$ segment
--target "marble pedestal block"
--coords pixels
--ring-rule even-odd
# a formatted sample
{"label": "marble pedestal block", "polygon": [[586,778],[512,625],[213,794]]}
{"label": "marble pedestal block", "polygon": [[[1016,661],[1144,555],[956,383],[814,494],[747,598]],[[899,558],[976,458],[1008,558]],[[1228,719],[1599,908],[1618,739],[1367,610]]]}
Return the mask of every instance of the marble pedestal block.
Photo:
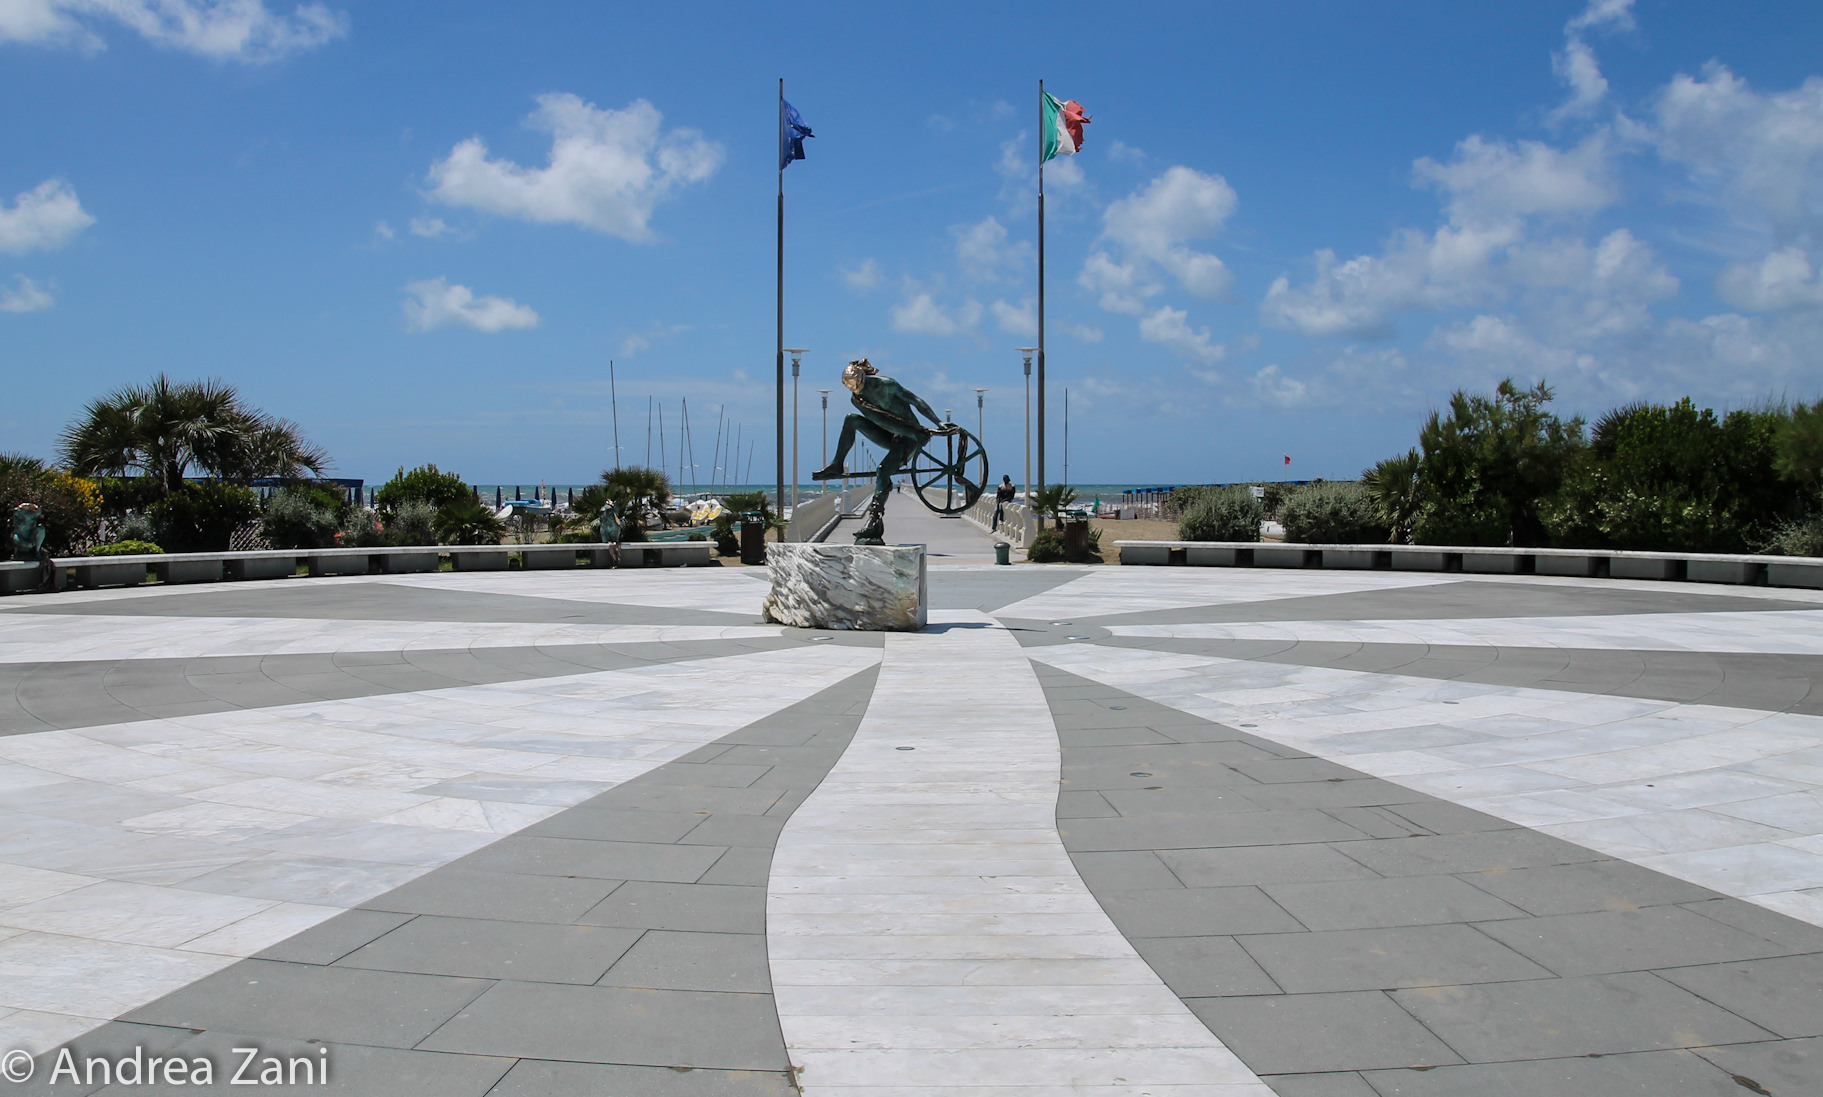
{"label": "marble pedestal block", "polygon": [[875,546],[783,543],[768,545],[766,560],[771,578],[771,591],[764,604],[765,621],[798,627],[880,631],[916,631],[926,624],[926,559],[923,546]]}

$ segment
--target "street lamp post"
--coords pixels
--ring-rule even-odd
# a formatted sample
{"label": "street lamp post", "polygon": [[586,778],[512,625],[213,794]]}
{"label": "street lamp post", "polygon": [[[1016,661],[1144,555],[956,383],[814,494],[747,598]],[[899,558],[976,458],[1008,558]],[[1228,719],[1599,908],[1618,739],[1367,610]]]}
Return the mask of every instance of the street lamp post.
{"label": "street lamp post", "polygon": [[1017,348],[1023,357],[1023,370],[1025,381],[1025,434],[1024,457],[1025,501],[1028,508],[1031,504],[1031,396],[1032,356],[1039,349],[1035,347]]}
{"label": "street lamp post", "polygon": [[984,395],[987,389],[978,387],[974,389],[977,395],[978,421],[977,442],[984,447]]}
{"label": "street lamp post", "polygon": [[[827,414],[829,389],[818,389],[821,396],[822,418],[822,446],[821,450],[822,458],[820,467],[826,468],[828,464],[827,451]],[[822,493],[827,494],[828,480],[823,480]]]}
{"label": "street lamp post", "polygon": [[[784,348],[792,357],[792,457],[791,506],[794,512],[797,505],[799,478],[799,468],[798,459],[799,449],[798,412],[799,408],[798,389],[801,356],[808,348]],[[782,513],[785,503],[782,497],[779,501],[779,506]]]}

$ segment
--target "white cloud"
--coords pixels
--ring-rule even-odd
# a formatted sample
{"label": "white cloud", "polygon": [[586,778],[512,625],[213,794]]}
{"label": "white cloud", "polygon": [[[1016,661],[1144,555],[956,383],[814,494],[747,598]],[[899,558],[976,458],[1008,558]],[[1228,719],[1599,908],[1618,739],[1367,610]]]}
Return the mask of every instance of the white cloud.
{"label": "white cloud", "polygon": [[1591,114],[1606,98],[1610,86],[1601,72],[1593,51],[1584,37],[1584,32],[1591,30],[1629,30],[1633,28],[1632,0],[1591,0],[1587,7],[1567,23],[1565,29],[1566,41],[1564,51],[1553,54],[1553,69],[1570,91],[1569,98],[1552,113],[1552,120]]}
{"label": "white cloud", "polygon": [[1768,224],[1778,242],[1816,246],[1823,244],[1823,189],[1816,184],[1823,171],[1823,78],[1812,77],[1795,90],[1769,95],[1757,94],[1723,65],[1711,62],[1699,78],[1679,74],[1654,98],[1655,141],[1664,158],[1691,168],[1696,182],[1719,188],[1725,205],[1739,218]]}
{"label": "white cloud", "polygon": [[931,292],[912,289],[907,300],[890,310],[894,330],[905,333],[948,337],[964,333],[971,330],[978,324],[982,314],[982,306],[972,298],[951,311],[938,304]]}
{"label": "white cloud", "polygon": [[488,160],[486,144],[477,136],[463,141],[430,168],[431,197],[443,203],[541,223],[571,223],[638,242],[654,238],[649,224],[655,205],[681,187],[707,180],[719,168],[724,155],[720,146],[685,128],[662,132],[662,114],[646,100],[636,100],[624,110],[600,109],[570,93],[540,95],[537,108],[525,121],[529,127],[553,136],[548,165],[529,169],[503,159]]}
{"label": "white cloud", "polygon": [[849,288],[859,291],[871,290],[880,284],[882,276],[878,263],[872,258],[868,258],[854,268],[838,268],[843,281]]}
{"label": "white cloud", "polygon": [[1003,268],[1018,268],[1031,257],[1031,246],[1023,241],[1013,245],[1007,245],[1007,231],[994,216],[989,216],[977,224],[953,226],[950,231],[955,243],[957,259],[965,274],[978,280],[992,280],[998,278]]}
{"label": "white cloud", "polygon": [[676,325],[655,324],[645,330],[631,334],[625,337],[620,344],[619,355],[624,358],[630,358],[650,348],[656,342],[668,339],[691,329],[689,325],[680,324]]}
{"label": "white cloud", "polygon": [[1533,140],[1516,142],[1486,141],[1476,134],[1459,143],[1451,161],[1441,164],[1425,156],[1414,163],[1414,178],[1435,185],[1447,195],[1450,221],[1456,226],[1504,223],[1531,216],[1556,217],[1592,214],[1618,200],[1619,192],[1612,180],[1612,166],[1607,134],[1599,130],[1571,149],[1560,150]]}
{"label": "white cloud", "polygon": [[24,313],[48,309],[54,305],[55,299],[40,287],[31,279],[21,274],[16,276],[17,288],[8,288],[0,287],[0,312]]}
{"label": "white cloud", "polygon": [[395,238],[395,232],[386,220],[381,220],[376,223],[374,231],[376,239],[385,241],[389,241]]}
{"label": "white cloud", "polygon": [[1155,311],[1139,320],[1138,328],[1141,339],[1163,345],[1185,359],[1207,365],[1213,365],[1226,357],[1226,348],[1220,344],[1212,344],[1209,328],[1192,329],[1187,322],[1187,312],[1162,306]]}
{"label": "white cloud", "polygon": [[1261,402],[1287,408],[1305,403],[1309,395],[1309,388],[1306,383],[1283,374],[1279,365],[1271,364],[1258,371],[1251,380],[1251,386],[1254,397]]}
{"label": "white cloud", "polygon": [[434,239],[457,231],[440,218],[413,218],[410,223],[410,230],[413,235]]}
{"label": "white cloud", "polygon": [[414,331],[428,331],[445,326],[458,325],[489,333],[535,327],[540,321],[534,309],[519,304],[510,299],[494,296],[478,297],[466,286],[451,284],[443,277],[409,283],[405,288],[411,296],[402,304],[409,326]]}
{"label": "white cloud", "polygon": [[1459,143],[1448,164],[1422,157],[1414,166],[1414,180],[1436,186],[1445,196],[1445,223],[1429,235],[1408,229],[1395,234],[1380,254],[1339,261],[1333,251],[1322,249],[1314,255],[1315,277],[1304,286],[1293,288],[1285,275],[1272,282],[1262,307],[1264,322],[1312,336],[1384,338],[1392,333],[1394,315],[1406,310],[1433,310],[1490,303],[1504,297],[1514,272],[1500,262],[1525,244],[1535,223],[1589,215],[1616,201],[1607,135],[1599,131],[1568,151],[1533,142],[1489,142],[1475,135]]}
{"label": "white cloud", "polygon": [[264,64],[326,43],[348,34],[348,17],[318,2],[300,3],[288,16],[268,10],[263,0],[0,0],[0,39],[47,45],[72,45],[93,51],[105,46],[93,26],[110,21],[126,26],[157,46],[221,60]]}
{"label": "white cloud", "polygon": [[[999,198],[1021,209],[1035,204],[1038,178],[1038,150],[1029,133],[1023,133],[1002,143],[995,167],[1002,180]],[[1047,197],[1067,196],[1085,188],[1088,179],[1075,156],[1059,156],[1044,165]]]}
{"label": "white cloud", "polygon": [[838,268],[842,279],[849,288],[859,291],[866,291],[877,287],[883,279],[878,263],[872,258],[868,258],[854,268]]}
{"label": "white cloud", "polygon": [[1734,263],[1724,268],[1717,280],[1717,291],[1724,300],[1737,308],[1757,312],[1774,312],[1823,307],[1823,281],[1813,269],[1805,251],[1793,246],[1774,251],[1756,261]]}
{"label": "white cloud", "polygon": [[1108,144],[1105,155],[1112,161],[1137,165],[1143,164],[1147,159],[1146,153],[1135,147],[1116,139]]}
{"label": "white cloud", "polygon": [[1236,194],[1222,177],[1204,174],[1180,165],[1171,167],[1142,189],[1113,203],[1105,210],[1102,239],[1116,245],[1128,261],[1151,262],[1174,277],[1188,293],[1214,299],[1226,293],[1233,278],[1218,257],[1188,248],[1186,241],[1208,237],[1219,231],[1236,206]]}
{"label": "white cloud", "polygon": [[1134,316],[1142,315],[1146,308],[1146,299],[1162,291],[1162,287],[1157,282],[1143,276],[1135,263],[1119,263],[1104,251],[1095,251],[1089,255],[1078,277],[1079,286],[1099,295],[1099,304],[1105,311]]}
{"label": "white cloud", "polygon": [[1063,330],[1078,340],[1087,343],[1100,343],[1105,335],[1100,328],[1084,324],[1064,324]]}
{"label": "white cloud", "polygon": [[95,222],[95,218],[83,210],[73,188],[60,179],[50,179],[30,191],[19,193],[10,209],[0,202],[0,253],[21,254],[35,249],[54,250],[65,245],[78,233]]}
{"label": "white cloud", "polygon": [[1024,337],[1035,337],[1037,332],[1035,301],[1027,300],[1016,306],[1002,300],[995,300],[990,307],[1000,329],[1005,332]]}

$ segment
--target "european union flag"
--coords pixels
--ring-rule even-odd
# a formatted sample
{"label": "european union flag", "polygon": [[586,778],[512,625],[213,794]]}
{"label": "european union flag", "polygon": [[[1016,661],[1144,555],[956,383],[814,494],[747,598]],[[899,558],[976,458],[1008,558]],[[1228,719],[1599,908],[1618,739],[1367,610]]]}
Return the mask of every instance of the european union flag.
{"label": "european union flag", "polygon": [[802,140],[814,136],[810,128],[804,124],[797,110],[787,102],[781,100],[782,107],[780,141],[780,168],[781,172],[791,161],[806,159]]}

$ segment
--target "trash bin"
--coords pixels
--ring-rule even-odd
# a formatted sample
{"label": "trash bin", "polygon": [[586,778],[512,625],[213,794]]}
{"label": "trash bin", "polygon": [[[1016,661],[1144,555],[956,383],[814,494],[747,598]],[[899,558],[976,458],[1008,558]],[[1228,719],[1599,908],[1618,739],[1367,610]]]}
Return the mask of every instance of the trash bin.
{"label": "trash bin", "polygon": [[1088,539],[1089,523],[1086,517],[1072,516],[1066,520],[1064,527],[1064,549],[1066,557],[1073,560],[1078,560],[1088,556]]}
{"label": "trash bin", "polygon": [[1010,543],[1003,541],[995,541],[994,546],[997,565],[1010,565],[1010,553],[1011,547]]}
{"label": "trash bin", "polygon": [[764,537],[766,528],[763,514],[759,512],[747,512],[742,514],[741,535],[741,559],[744,564],[755,565],[764,563],[765,557]]}

